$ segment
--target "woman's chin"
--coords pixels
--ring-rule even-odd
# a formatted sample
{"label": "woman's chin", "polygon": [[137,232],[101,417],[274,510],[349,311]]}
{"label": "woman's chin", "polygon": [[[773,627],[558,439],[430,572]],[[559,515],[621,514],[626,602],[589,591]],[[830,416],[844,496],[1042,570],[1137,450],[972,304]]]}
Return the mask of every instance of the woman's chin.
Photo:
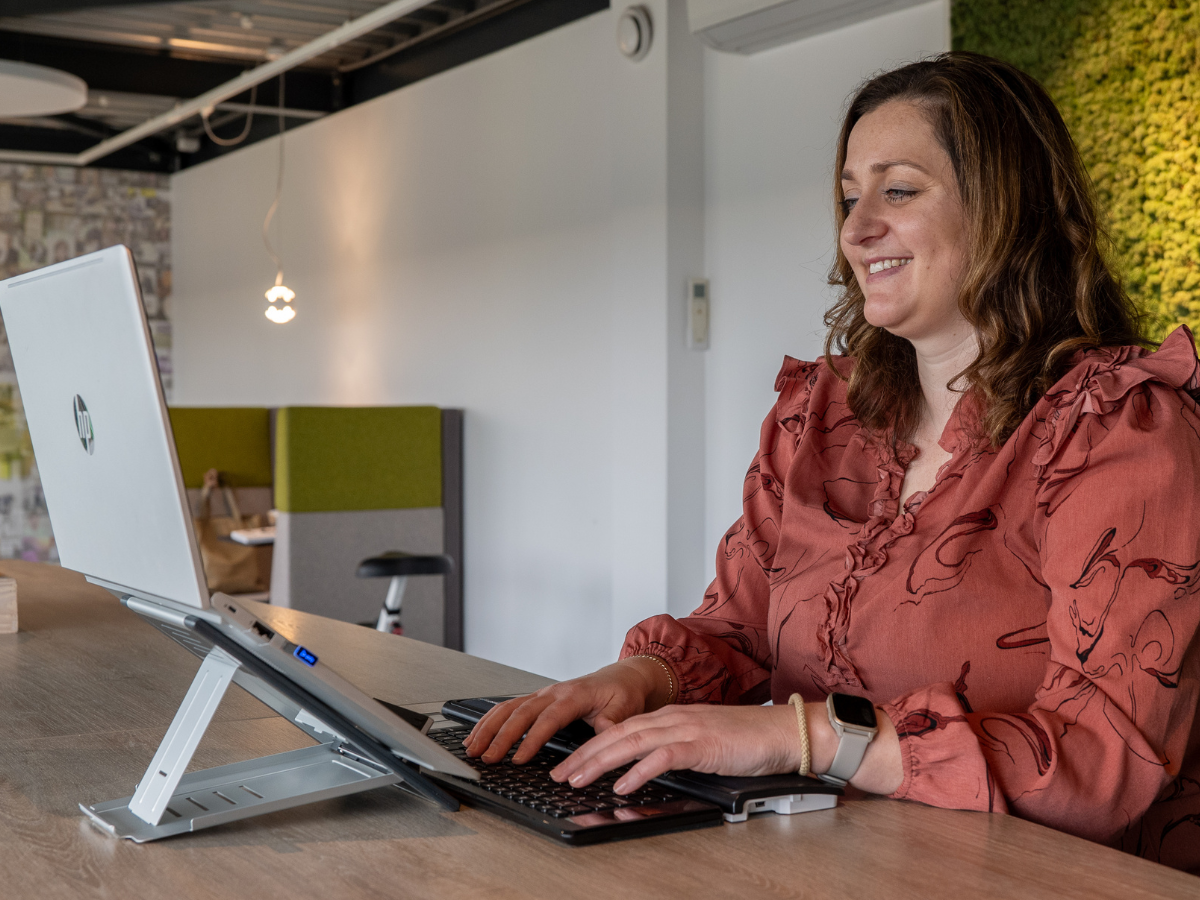
{"label": "woman's chin", "polygon": [[904,336],[898,334],[897,329],[902,331],[906,317],[894,308],[874,306],[868,303],[864,308],[864,316],[868,323],[874,327],[884,329],[898,336]]}

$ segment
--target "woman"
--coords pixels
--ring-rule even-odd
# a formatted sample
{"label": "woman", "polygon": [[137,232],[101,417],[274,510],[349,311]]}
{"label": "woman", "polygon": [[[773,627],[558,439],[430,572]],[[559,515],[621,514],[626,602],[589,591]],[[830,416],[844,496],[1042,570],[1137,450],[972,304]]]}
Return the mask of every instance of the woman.
{"label": "woman", "polygon": [[[1034,81],[1001,61],[953,52],[879,76],[857,92],[841,129],[835,183],[839,245],[831,281],[842,289],[821,363],[786,360],[745,487],[744,514],[720,543],[716,578],[697,611],[685,619],[657,616],[631,629],[618,664],[498,706],[468,736],[468,754],[494,762],[528,731],[514,758],[525,762],[557,728],[582,716],[600,733],[553,772],[577,787],[637,759],[615,788],[627,793],[668,768],[756,775],[796,770],[839,775],[861,790],[955,808],[1008,812],[1200,873],[1200,651],[1194,646],[1200,614],[1200,523],[1191,512],[1200,472],[1200,374],[1190,334],[1181,327],[1153,353],[1141,348],[1138,315],[1105,264],[1088,184],[1068,131],[1049,98]],[[831,716],[823,701],[832,694],[878,723],[872,740],[843,738],[845,713]]]}

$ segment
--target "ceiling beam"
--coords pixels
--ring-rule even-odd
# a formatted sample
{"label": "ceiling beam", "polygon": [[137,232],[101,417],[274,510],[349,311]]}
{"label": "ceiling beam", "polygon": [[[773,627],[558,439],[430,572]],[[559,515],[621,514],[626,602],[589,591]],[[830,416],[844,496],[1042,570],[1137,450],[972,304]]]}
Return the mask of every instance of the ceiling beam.
{"label": "ceiling beam", "polygon": [[[71,130],[18,126],[0,123],[0,145],[5,151],[19,153],[77,154],[96,144],[96,138]],[[104,160],[102,168],[128,169],[169,173],[179,168],[179,155],[165,142],[143,141],[120,150]],[[32,157],[25,162],[53,165],[62,164],[52,158],[40,159]]]}
{"label": "ceiling beam", "polygon": [[117,5],[123,6],[146,5],[157,2],[161,4],[162,0],[94,0],[0,0],[0,16],[12,17],[74,11],[93,8],[111,7]]}
{"label": "ceiling beam", "polygon": [[[0,58],[43,65],[69,72],[83,79],[91,90],[106,90],[184,98],[194,97],[234,79],[251,67],[246,64],[181,58],[168,52],[122,47],[115,45],[47,37],[0,30]],[[329,112],[336,108],[333,75],[320,70],[297,68],[287,73],[287,103],[291,107]],[[259,102],[277,104],[276,87],[265,83],[260,89]]]}

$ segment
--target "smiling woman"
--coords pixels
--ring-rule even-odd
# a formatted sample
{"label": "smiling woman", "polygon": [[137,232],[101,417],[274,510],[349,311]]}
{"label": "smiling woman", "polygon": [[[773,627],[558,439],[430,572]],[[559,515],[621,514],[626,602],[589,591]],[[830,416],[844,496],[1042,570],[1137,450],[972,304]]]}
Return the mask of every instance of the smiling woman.
{"label": "smiling woman", "polygon": [[822,362],[785,361],[776,383],[780,398],[762,425],[760,449],[745,479],[743,514],[719,544],[716,578],[692,616],[649,618],[630,630],[618,664],[495,707],[467,738],[468,755],[495,762],[526,734],[513,759],[525,762],[560,726],[580,717],[599,733],[551,774],[579,787],[613,767],[635,762],[615,787],[623,793],[672,768],[748,776],[795,770],[868,791],[945,807],[1014,814],[1200,874],[1200,525],[1188,504],[1200,481],[1200,360],[1185,328],[1148,353],[1132,306],[1104,262],[1096,213],[1071,137],[1046,93],[1026,75],[997,60],[954,52],[878,76],[855,94],[841,132],[834,187],[840,243],[831,281],[841,288]]}

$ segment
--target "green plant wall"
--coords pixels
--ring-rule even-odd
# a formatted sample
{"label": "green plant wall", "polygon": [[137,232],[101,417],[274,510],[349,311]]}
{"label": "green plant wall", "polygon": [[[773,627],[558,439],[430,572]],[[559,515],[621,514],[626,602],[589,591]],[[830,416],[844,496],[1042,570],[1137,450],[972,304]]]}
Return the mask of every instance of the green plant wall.
{"label": "green plant wall", "polygon": [[1200,139],[1200,0],[954,0],[952,10],[953,47],[1006,59],[1040,80],[1055,100],[1073,134],[1093,180],[1113,240],[1114,262],[1131,296],[1149,316],[1151,337],[1160,339],[1178,324],[1187,324],[1200,335],[1200,179],[1197,144]]}

